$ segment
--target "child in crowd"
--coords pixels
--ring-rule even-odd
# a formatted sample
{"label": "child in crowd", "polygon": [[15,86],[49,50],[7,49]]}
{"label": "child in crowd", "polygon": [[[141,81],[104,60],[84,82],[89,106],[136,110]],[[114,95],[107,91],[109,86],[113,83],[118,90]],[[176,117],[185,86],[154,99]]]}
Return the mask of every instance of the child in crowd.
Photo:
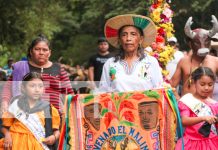
{"label": "child in crowd", "polygon": [[11,149],[16,150],[20,149],[25,150],[40,150],[44,149],[47,150],[51,149],[55,149],[55,144],[59,137],[60,131],[59,133],[60,117],[58,111],[46,101],[42,101],[41,97],[44,91],[44,87],[41,75],[35,72],[31,72],[24,76],[21,89],[22,91],[22,95],[17,97],[13,98],[12,102],[9,107],[8,112],[4,113],[2,118],[3,122],[3,128],[1,129],[4,135],[4,138],[0,140],[0,149]]}
{"label": "child in crowd", "polygon": [[[192,74],[192,81],[194,82],[196,90],[194,94],[189,93],[183,96],[178,102],[179,108],[181,115],[182,123],[185,129],[183,139],[184,137],[184,150],[214,150],[218,148],[218,137],[216,128],[218,119],[215,115],[218,114],[218,103],[209,97],[213,91],[216,78],[214,74],[210,68],[206,67],[198,67]],[[201,128],[203,124],[208,124],[209,128],[208,132],[203,134]],[[179,139],[176,146],[176,150],[181,150],[182,144],[182,139]]]}

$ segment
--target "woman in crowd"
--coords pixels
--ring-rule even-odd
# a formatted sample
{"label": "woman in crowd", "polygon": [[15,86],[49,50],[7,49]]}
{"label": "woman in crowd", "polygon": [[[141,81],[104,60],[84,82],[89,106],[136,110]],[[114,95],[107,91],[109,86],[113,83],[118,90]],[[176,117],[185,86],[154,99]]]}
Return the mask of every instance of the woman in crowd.
{"label": "woman in crowd", "polygon": [[[11,97],[15,96],[20,95],[21,92],[19,86],[22,79],[24,75],[32,71],[37,72],[41,74],[44,82],[45,82],[45,93],[43,96],[43,100],[49,101],[53,106],[59,110],[59,112],[62,112],[63,107],[62,109],[63,103],[61,99],[62,99],[62,94],[72,94],[73,92],[70,82],[69,78],[66,72],[58,63],[54,63],[49,60],[49,59],[51,55],[51,51],[49,42],[44,35],[40,35],[34,39],[30,45],[27,53],[28,61],[20,61],[16,63],[13,65],[13,69],[14,69],[8,83],[5,85],[2,91],[2,110],[6,110],[10,101]],[[9,81],[14,81],[12,82]]]}
{"label": "woman in crowd", "polygon": [[110,92],[119,91],[117,92],[144,90],[151,89],[160,87],[163,80],[162,77],[161,70],[157,61],[155,58],[144,53],[144,48],[148,46],[155,40],[156,34],[156,28],[153,22],[148,18],[144,16],[138,15],[126,14],[128,15],[120,15],[112,18],[107,21],[105,25],[105,36],[110,44],[117,48],[121,49],[120,50],[119,54],[114,57],[109,59],[104,65],[100,83],[99,92]]}
{"label": "woman in crowd", "polygon": [[21,87],[22,92],[22,96],[17,96],[9,106],[9,112],[5,112],[3,115],[3,128],[1,129],[5,137],[0,141],[0,149],[10,149],[17,150],[15,149],[30,150],[44,150],[55,149],[55,142],[58,140],[60,133],[59,134],[60,117],[57,110],[51,105],[47,101],[43,101],[41,97],[44,91],[44,85],[42,80],[41,75],[35,72],[31,72],[24,76]]}

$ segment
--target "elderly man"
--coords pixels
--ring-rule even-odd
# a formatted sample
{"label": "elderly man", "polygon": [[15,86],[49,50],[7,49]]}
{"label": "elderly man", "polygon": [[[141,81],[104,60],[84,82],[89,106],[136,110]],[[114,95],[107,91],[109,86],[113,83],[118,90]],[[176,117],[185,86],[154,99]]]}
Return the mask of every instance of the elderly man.
{"label": "elderly man", "polygon": [[218,74],[218,58],[210,55],[208,55],[211,42],[211,37],[213,37],[218,31],[218,24],[217,19],[213,14],[212,16],[212,20],[213,26],[211,30],[207,30],[200,28],[193,30],[191,30],[192,18],[191,16],[186,23],[185,28],[185,33],[188,38],[188,42],[190,47],[192,50],[193,54],[189,56],[187,56],[181,59],[177,66],[177,68],[170,82],[172,86],[172,87],[176,87],[179,83],[181,79],[183,83],[182,94],[183,95],[187,93],[193,93],[195,92],[195,88],[192,82],[191,78],[191,74],[194,70],[200,66],[208,67],[212,69],[214,73]]}

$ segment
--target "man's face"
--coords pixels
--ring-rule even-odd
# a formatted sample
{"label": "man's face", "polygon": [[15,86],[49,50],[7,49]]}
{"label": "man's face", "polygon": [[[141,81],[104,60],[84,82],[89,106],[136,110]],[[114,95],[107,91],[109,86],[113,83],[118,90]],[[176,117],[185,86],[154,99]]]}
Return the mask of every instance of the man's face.
{"label": "man's face", "polygon": [[99,51],[103,53],[108,51],[109,47],[109,46],[108,42],[100,42],[98,45]]}
{"label": "man's face", "polygon": [[155,128],[157,124],[158,116],[159,113],[158,108],[158,103],[156,102],[143,102],[138,105],[139,114],[141,126],[145,129],[147,129],[147,130]]}
{"label": "man's face", "polygon": [[85,117],[96,130],[99,130],[100,128],[100,115],[102,107],[99,103],[92,103],[94,104],[90,104],[84,107],[84,113]]}

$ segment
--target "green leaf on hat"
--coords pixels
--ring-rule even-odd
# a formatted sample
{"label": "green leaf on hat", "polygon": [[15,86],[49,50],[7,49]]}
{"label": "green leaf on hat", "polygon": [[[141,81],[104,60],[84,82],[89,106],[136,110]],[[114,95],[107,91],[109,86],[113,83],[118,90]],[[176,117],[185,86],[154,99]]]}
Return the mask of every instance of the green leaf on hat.
{"label": "green leaf on hat", "polygon": [[133,19],[134,25],[138,27],[143,30],[146,26],[147,28],[147,26],[150,22],[150,21],[144,18],[138,17],[133,17]]}

